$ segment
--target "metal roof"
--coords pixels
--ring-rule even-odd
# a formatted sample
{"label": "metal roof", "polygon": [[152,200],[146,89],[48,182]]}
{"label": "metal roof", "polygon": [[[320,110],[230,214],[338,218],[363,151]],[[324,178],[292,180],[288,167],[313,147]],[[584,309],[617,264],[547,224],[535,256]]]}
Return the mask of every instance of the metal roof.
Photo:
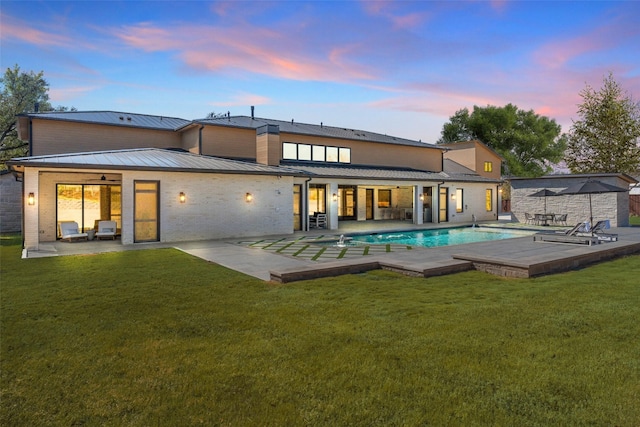
{"label": "metal roof", "polygon": [[163,116],[158,116],[108,111],[86,111],[72,112],[49,112],[20,114],[19,116],[44,119],[108,125],[163,130],[170,130],[174,131],[184,127],[192,123],[191,121],[183,119]]}
{"label": "metal roof", "polygon": [[227,117],[208,119],[199,119],[194,121],[201,124],[231,127],[254,129],[267,125],[278,125],[281,132],[331,138],[336,138],[369,142],[375,142],[389,144],[413,146],[443,150],[445,149],[435,145],[407,139],[365,131],[340,127],[327,126],[323,124],[319,125],[260,118],[254,118],[247,116],[227,116]]}
{"label": "metal roof", "polygon": [[469,182],[499,182],[501,181],[474,175],[461,174],[442,172],[433,172],[410,169],[396,168],[359,167],[351,166],[332,166],[310,165],[288,165],[289,167],[297,169],[313,177],[351,179],[395,180],[422,181],[446,181]]}
{"label": "metal roof", "polygon": [[269,175],[283,175],[301,176],[305,175],[291,168],[270,166],[247,162],[200,155],[184,152],[151,148],[120,150],[78,153],[27,157],[12,159],[6,163],[14,169],[21,166],[67,168],[156,170],[190,172],[231,173]]}

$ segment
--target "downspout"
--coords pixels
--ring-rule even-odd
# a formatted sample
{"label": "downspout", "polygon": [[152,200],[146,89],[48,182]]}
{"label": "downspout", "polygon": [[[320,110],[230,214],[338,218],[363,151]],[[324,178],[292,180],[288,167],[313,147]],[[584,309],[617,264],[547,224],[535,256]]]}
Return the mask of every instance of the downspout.
{"label": "downspout", "polygon": [[201,155],[202,155],[202,140],[204,125],[201,125],[199,129],[198,144],[198,154]]}
{"label": "downspout", "polygon": [[32,126],[32,120],[33,119],[29,118],[29,156],[33,156],[33,145]]}

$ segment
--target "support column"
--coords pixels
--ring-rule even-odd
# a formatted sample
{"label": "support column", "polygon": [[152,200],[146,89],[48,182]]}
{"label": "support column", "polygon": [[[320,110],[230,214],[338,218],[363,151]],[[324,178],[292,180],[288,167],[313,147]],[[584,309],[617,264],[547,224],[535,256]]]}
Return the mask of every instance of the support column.
{"label": "support column", "polygon": [[[24,220],[23,227],[24,249],[29,250],[39,250],[39,211],[41,204],[39,191],[39,173],[37,169],[27,167],[24,171],[23,180],[23,189],[22,200]],[[34,193],[34,205],[28,205],[28,194]]]}
{"label": "support column", "polygon": [[423,186],[419,184],[414,186],[414,198],[413,207],[414,205],[413,212],[413,224],[423,224],[423,201],[421,198],[423,191]]}
{"label": "support column", "polygon": [[328,221],[328,229],[333,230],[338,230],[338,206],[339,201],[337,200],[334,201],[334,193],[337,197],[338,193],[338,185],[336,182],[332,182],[327,186],[328,196],[328,207],[327,211],[328,215],[327,217]]}

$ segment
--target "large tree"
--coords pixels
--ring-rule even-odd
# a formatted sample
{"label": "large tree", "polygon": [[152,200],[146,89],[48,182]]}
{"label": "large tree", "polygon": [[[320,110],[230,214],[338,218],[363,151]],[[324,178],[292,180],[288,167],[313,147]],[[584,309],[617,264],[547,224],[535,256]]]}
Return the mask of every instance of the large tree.
{"label": "large tree", "polygon": [[16,65],[12,68],[7,68],[4,74],[0,78],[0,169],[6,169],[5,161],[13,157],[25,156],[28,152],[28,142],[18,139],[16,124],[17,120],[16,115],[34,111],[37,103],[39,111],[68,111],[67,107],[60,106],[54,109],[50,103],[48,94],[49,86],[48,82],[44,79],[42,71],[38,73],[30,72],[21,72],[20,67]]}
{"label": "large tree", "polygon": [[584,101],[578,107],[579,120],[574,121],[568,137],[568,147],[565,157],[566,165],[575,173],[636,173],[640,166],[640,104],[633,102],[631,96],[623,92],[621,87],[614,79],[611,73],[603,82],[603,87],[598,91],[588,85],[580,94]]}
{"label": "large tree", "polygon": [[561,160],[566,144],[565,137],[561,132],[561,127],[554,120],[537,114],[532,110],[526,111],[518,109],[515,105],[509,104],[503,107],[492,106],[482,107],[474,106],[472,113],[466,108],[457,111],[443,127],[442,136],[438,143],[447,143],[477,139],[486,144],[497,152],[505,159],[504,172],[513,176],[534,177],[543,175],[551,171],[551,164]]}

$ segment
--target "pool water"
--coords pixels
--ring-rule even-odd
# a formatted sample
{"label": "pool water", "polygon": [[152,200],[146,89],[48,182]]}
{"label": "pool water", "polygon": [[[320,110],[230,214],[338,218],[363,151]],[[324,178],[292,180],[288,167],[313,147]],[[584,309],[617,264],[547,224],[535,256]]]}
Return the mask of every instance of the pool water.
{"label": "pool water", "polygon": [[526,236],[532,233],[527,231],[474,227],[462,227],[460,228],[454,228],[386,233],[367,235],[358,235],[352,236],[351,244],[399,244],[424,247],[435,247],[487,241],[498,240]]}

